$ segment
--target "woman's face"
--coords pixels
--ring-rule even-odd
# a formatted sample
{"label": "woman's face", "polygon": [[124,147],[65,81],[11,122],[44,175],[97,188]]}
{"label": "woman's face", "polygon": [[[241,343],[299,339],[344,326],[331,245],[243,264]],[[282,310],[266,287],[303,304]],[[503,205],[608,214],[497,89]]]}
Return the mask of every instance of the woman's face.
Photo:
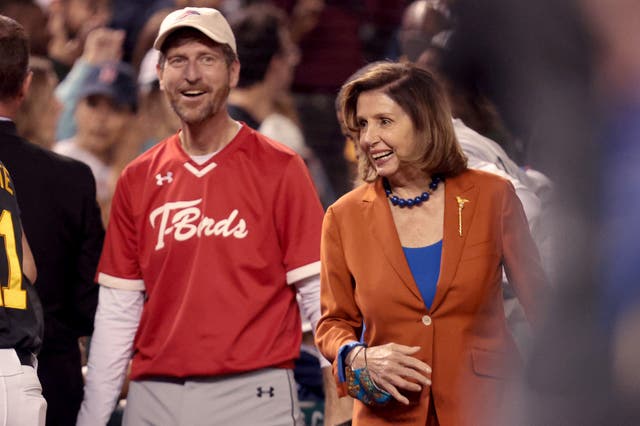
{"label": "woman's face", "polygon": [[410,117],[401,107],[382,91],[378,90],[364,91],[358,97],[356,114],[359,131],[359,143],[363,154],[367,156],[370,162],[374,167],[379,176],[389,177],[400,171],[400,160],[414,157],[420,137]]}

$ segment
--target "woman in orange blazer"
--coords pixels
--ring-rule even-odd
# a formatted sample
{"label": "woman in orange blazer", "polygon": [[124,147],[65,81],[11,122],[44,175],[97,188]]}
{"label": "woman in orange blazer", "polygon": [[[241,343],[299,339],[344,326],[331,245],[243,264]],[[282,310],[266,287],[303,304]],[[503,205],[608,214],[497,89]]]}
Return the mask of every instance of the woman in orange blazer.
{"label": "woman in orange blazer", "polygon": [[533,320],[546,279],[520,203],[510,182],[494,175],[470,170],[453,133],[451,117],[441,88],[429,73],[410,64],[376,63],[342,87],[342,114],[349,129],[359,137],[359,174],[367,182],[339,199],[325,214],[321,250],[321,291],[322,317],[316,330],[316,342],[323,355],[333,362],[340,395],[348,393],[363,400],[379,398],[378,404],[355,401],[353,424],[468,425],[497,425],[509,395],[508,390],[520,368],[520,357],[504,320],[501,284],[503,266],[529,318]]}

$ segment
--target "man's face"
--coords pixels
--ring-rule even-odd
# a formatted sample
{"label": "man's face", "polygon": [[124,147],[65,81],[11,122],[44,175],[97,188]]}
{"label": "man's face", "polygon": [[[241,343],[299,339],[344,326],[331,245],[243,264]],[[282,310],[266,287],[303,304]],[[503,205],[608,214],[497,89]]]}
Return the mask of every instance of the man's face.
{"label": "man's face", "polygon": [[112,99],[106,96],[100,95],[90,95],[81,100],[78,104],[76,111],[77,132],[76,137],[77,143],[97,156],[103,158],[108,155],[116,144],[121,141],[125,133],[127,126],[133,118],[133,113],[128,106],[120,106],[114,103]]}
{"label": "man's face", "polygon": [[230,89],[238,84],[239,64],[236,60],[231,65],[227,65],[222,47],[206,40],[189,39],[168,48],[163,66],[158,69],[160,85],[175,112],[184,124],[199,124],[215,116],[226,107],[226,102]]}

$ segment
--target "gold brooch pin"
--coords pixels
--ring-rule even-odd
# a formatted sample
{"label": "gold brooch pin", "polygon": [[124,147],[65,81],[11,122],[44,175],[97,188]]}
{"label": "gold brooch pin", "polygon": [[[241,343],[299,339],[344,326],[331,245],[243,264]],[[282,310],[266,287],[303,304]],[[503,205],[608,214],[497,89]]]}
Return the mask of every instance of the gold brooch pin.
{"label": "gold brooch pin", "polygon": [[458,204],[458,210],[459,230],[459,234],[461,237],[463,232],[462,223],[462,211],[465,203],[469,202],[469,200],[456,195],[456,199]]}

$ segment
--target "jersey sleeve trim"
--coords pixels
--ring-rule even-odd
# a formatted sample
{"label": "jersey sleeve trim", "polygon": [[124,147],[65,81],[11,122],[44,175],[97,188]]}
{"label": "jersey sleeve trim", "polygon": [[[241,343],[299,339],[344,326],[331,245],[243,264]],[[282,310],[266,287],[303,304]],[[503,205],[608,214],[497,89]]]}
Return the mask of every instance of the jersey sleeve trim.
{"label": "jersey sleeve trim", "polygon": [[98,283],[107,287],[126,290],[135,290],[144,291],[145,289],[144,281],[140,279],[127,279],[115,277],[104,273],[98,273]]}
{"label": "jersey sleeve trim", "polygon": [[289,285],[296,283],[298,281],[320,273],[320,261],[317,261],[291,270],[286,273],[286,280]]}

